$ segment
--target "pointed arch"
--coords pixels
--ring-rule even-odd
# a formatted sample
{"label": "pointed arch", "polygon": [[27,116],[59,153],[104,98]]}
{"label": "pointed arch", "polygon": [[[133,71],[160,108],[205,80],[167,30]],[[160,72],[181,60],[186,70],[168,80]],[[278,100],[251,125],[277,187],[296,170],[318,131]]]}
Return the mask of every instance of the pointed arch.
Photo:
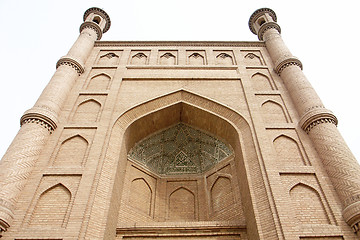
{"label": "pointed arch", "polygon": [[190,190],[184,187],[180,187],[175,190],[169,195],[168,214],[168,218],[169,220],[180,221],[189,221],[196,220],[195,203],[195,197],[194,193]]}
{"label": "pointed arch", "polygon": [[259,66],[263,65],[260,57],[253,53],[249,53],[244,56],[246,64],[252,66]]}
{"label": "pointed arch", "polygon": [[119,57],[118,55],[113,52],[109,52],[105,54],[101,56],[100,55],[99,62],[97,63],[101,64],[106,65],[114,65],[118,63]]}
{"label": "pointed arch", "polygon": [[108,74],[105,73],[101,73],[96,75],[91,78],[89,83],[87,87],[88,90],[104,91],[109,89],[110,86],[111,78]]}
{"label": "pointed arch", "polygon": [[76,135],[68,138],[62,142],[56,156],[54,161],[54,165],[65,166],[79,166],[83,165],[84,161],[84,159],[88,146],[88,142],[85,138],[78,134]]}
{"label": "pointed arch", "polygon": [[101,107],[101,103],[96,100],[92,98],[84,101],[79,104],[74,115],[73,120],[75,122],[97,122]]}
{"label": "pointed arch", "polygon": [[188,58],[188,61],[189,65],[203,65],[205,64],[204,57],[205,56],[203,56],[199,53],[197,52],[192,53]]}
{"label": "pointed arch", "polygon": [[[276,238],[277,232],[277,228],[273,219],[273,214],[270,202],[274,202],[272,198],[250,198],[250,196],[269,196],[266,191],[267,180],[263,178],[261,165],[263,164],[262,159],[258,159],[255,142],[253,138],[252,130],[248,122],[241,114],[227,106],[221,104],[208,98],[195,94],[185,90],[178,90],[163,95],[139,104],[121,113],[119,117],[113,120],[114,124],[109,133],[109,139],[105,146],[106,151],[102,163],[103,174],[100,175],[98,181],[101,186],[110,188],[122,185],[121,178],[116,176],[126,171],[127,155],[129,151],[135,143],[155,132],[170,126],[180,121],[198,128],[217,136],[227,142],[233,149],[235,153],[234,156],[239,173],[245,178],[250,178],[255,180],[248,183],[250,187],[240,189],[247,217],[252,221],[260,221],[264,231],[268,231],[270,237]],[[118,208],[120,203],[110,204],[105,204],[106,208],[102,217],[95,214],[90,214],[89,227],[95,227],[99,219],[111,218],[110,212],[114,211]],[[104,199],[102,191],[96,191],[94,201],[94,206],[100,205],[104,206]],[[255,225],[247,225],[248,234],[259,235]],[[261,211],[253,211],[253,204],[261,205]],[[242,157],[246,154],[246,158]]]}
{"label": "pointed arch", "polygon": [[130,194],[129,201],[130,205],[136,208],[142,212],[148,215],[151,215],[152,195],[152,189],[148,182],[143,178],[136,178],[132,180],[130,190]]}
{"label": "pointed arch", "polygon": [[225,53],[221,53],[216,56],[216,65],[232,65],[234,64],[233,59],[229,54]]}
{"label": "pointed arch", "polygon": [[269,77],[264,74],[258,72],[254,74],[253,74],[251,78],[251,83],[255,91],[270,91],[275,89],[271,85]]}
{"label": "pointed arch", "polygon": [[65,218],[70,205],[71,197],[71,191],[60,182],[44,191],[40,196],[34,209],[31,220],[30,225],[42,226],[65,227]]}
{"label": "pointed arch", "polygon": [[147,57],[148,59],[147,55],[142,52],[139,52],[137,53],[131,57],[131,60],[130,64],[135,65],[143,65],[147,64]]}
{"label": "pointed arch", "polygon": [[221,210],[226,208],[234,204],[234,198],[232,186],[230,178],[225,176],[218,176],[216,180],[214,182],[210,189],[211,204],[212,210],[215,213],[220,212]]}
{"label": "pointed arch", "polygon": [[295,212],[295,217],[297,221],[301,224],[330,224],[330,220],[326,211],[323,203],[321,199],[320,195],[317,190],[310,186],[304,183],[300,182],[295,185],[289,190],[289,194],[292,201]]}
{"label": "pointed arch", "polygon": [[267,100],[262,104],[261,108],[263,115],[264,122],[268,124],[275,123],[288,123],[287,116],[286,118],[285,112],[282,105],[272,100]]}
{"label": "pointed arch", "polygon": [[176,58],[172,53],[168,52],[164,53],[164,54],[160,56],[160,65],[175,65],[176,63]]}
{"label": "pointed arch", "polygon": [[305,165],[305,162],[299,146],[296,140],[293,139],[293,138],[283,134],[274,139],[273,143],[276,151],[278,155],[278,160],[281,164],[286,166],[301,165]]}

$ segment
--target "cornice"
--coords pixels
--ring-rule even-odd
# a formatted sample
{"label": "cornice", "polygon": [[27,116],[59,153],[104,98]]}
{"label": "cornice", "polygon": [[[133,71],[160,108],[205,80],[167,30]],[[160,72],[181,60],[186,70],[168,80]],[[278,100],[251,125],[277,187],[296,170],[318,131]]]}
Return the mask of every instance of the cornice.
{"label": "cornice", "polygon": [[73,68],[79,75],[80,76],[84,71],[84,67],[78,61],[73,58],[66,56],[64,56],[59,59],[56,65],[56,69],[57,68],[61,65],[67,65]]}
{"label": "cornice", "polygon": [[158,46],[161,47],[168,46],[173,47],[171,46],[177,47],[181,46],[188,47],[265,47],[265,43],[261,41],[96,41],[94,46],[97,47],[138,47],[136,46],[143,47],[154,47]]}
{"label": "cornice", "polygon": [[260,28],[258,32],[258,39],[261,41],[263,41],[263,36],[266,31],[270,29],[276,29],[279,33],[279,34],[281,33],[281,29],[279,25],[275,22],[266,22],[268,23],[264,23]]}
{"label": "cornice", "polygon": [[338,121],[335,115],[329,110],[323,107],[319,106],[320,107],[315,107],[306,112],[301,118],[299,122],[300,125],[303,130],[307,133],[308,133],[312,130],[311,129],[320,124],[325,123],[331,123],[335,125],[337,125]]}
{"label": "cornice", "polygon": [[81,34],[81,31],[82,33],[83,29],[88,28],[92,29],[96,32],[97,36],[97,40],[100,40],[102,37],[102,31],[100,27],[95,23],[94,22],[90,22],[86,21],[87,22],[82,23],[79,30]]}
{"label": "cornice", "polygon": [[348,225],[350,225],[354,232],[356,233],[360,231],[360,213],[359,215],[360,209],[360,201],[356,201],[358,202],[355,202],[350,205],[346,206],[342,213],[343,216]]}
{"label": "cornice", "polygon": [[192,70],[199,70],[197,69],[206,70],[235,70],[239,67],[237,65],[229,66],[209,65],[196,66],[190,65],[126,65],[126,68],[129,69],[173,69]]}
{"label": "cornice", "polygon": [[23,116],[22,116],[20,120],[20,124],[21,126],[28,123],[35,123],[40,125],[46,128],[50,133],[51,134],[57,127],[57,123],[58,121],[56,117],[53,112],[45,107],[33,107],[25,112]]}
{"label": "cornice", "polygon": [[292,65],[296,65],[296,66],[300,67],[301,70],[303,70],[303,66],[301,61],[297,58],[293,56],[287,57],[286,55],[285,57],[278,60],[275,64],[275,71],[279,76],[283,70],[287,67]]}
{"label": "cornice", "polygon": [[21,126],[25,124],[31,123],[35,123],[40,125],[47,129],[48,130],[50,134],[55,130],[56,126],[53,126],[52,123],[49,122],[48,119],[45,120],[44,116],[36,115],[32,115],[28,114],[30,115],[23,116],[21,120]]}

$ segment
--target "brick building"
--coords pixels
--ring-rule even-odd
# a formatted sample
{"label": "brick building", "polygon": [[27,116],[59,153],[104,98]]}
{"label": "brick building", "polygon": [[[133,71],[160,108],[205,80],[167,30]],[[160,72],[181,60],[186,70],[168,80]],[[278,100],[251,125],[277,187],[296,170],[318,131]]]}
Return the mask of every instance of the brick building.
{"label": "brick building", "polygon": [[68,53],[58,61],[56,72],[34,106],[21,117],[22,127],[0,163],[0,223],[2,239],[126,239],[130,240],[169,239],[271,239],[334,240],[359,238],[360,206],[360,167],[336,129],[337,119],[322,103],[302,72],[302,62],[293,56],[282,41],[276,15],[271,9],[260,9],[251,14],[249,28],[261,41],[248,42],[150,42],[100,41],[102,34],[110,29],[110,17],[100,8],[89,8],[84,15],[84,22],[80,27],[80,35]]}

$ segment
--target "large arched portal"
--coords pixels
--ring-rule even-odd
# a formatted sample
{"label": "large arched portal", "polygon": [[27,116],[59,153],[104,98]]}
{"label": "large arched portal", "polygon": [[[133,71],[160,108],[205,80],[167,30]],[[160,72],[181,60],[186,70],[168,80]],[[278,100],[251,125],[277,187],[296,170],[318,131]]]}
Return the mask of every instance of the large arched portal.
{"label": "large arched portal", "polygon": [[[152,100],[128,110],[117,119],[111,132],[102,169],[103,173],[100,177],[93,208],[106,198],[105,191],[98,191],[103,187],[112,187],[110,205],[103,215],[108,221],[106,234],[110,236],[116,227],[117,238],[136,239],[151,239],[155,236],[161,239],[258,239],[261,232],[259,221],[266,221],[266,231],[272,232],[276,238],[275,226],[265,188],[250,126],[242,116],[234,111],[213,101],[185,91],[178,91]],[[167,134],[171,135],[169,143],[164,143]],[[252,178],[251,182],[257,186],[249,186],[248,178]],[[198,133],[201,137],[191,136]]]}

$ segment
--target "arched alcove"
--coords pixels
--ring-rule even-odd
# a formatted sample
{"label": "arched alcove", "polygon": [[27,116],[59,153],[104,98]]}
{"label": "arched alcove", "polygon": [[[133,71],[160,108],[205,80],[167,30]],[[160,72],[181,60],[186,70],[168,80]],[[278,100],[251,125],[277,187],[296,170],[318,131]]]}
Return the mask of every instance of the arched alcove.
{"label": "arched alcove", "polygon": [[79,166],[83,165],[84,161],[84,159],[88,146],[88,141],[80,135],[70,137],[62,142],[54,160],[54,165],[59,166]]}
{"label": "arched alcove", "polygon": [[[128,179],[126,175],[132,167],[141,168],[134,163],[129,164],[128,155],[132,148],[139,142],[149,136],[179,123],[188,125],[217,137],[230,145],[234,153],[229,161],[233,161],[239,195],[243,205],[245,219],[238,219],[237,224],[246,224],[247,231],[254,235],[258,234],[260,228],[270,233],[268,236],[276,236],[276,229],[270,204],[271,199],[267,198],[266,188],[260,165],[251,129],[245,118],[235,111],[211,100],[186,91],[180,90],[148,101],[138,105],[124,112],[115,122],[111,131],[102,167],[103,174],[98,179],[98,189],[112,187],[112,199],[122,195],[125,180]],[[159,185],[159,189],[165,189],[164,195],[158,194],[159,198],[169,199],[176,189],[184,188],[192,192],[194,197],[201,193],[197,184],[196,175],[192,175],[185,178],[180,177],[168,179],[165,185]],[[94,215],[90,215],[89,227],[96,223],[99,217],[112,218],[114,211],[119,211],[121,201],[112,201],[112,204],[104,205],[105,193],[99,190],[95,194],[94,206],[109,206],[104,211],[104,215],[93,219]],[[161,215],[161,210],[159,216],[154,219],[155,224],[165,220],[167,215]],[[157,179],[156,174],[147,169],[143,169],[142,172]],[[200,214],[195,216],[196,221],[206,221],[207,216],[203,216]],[[195,200],[195,209],[200,208],[199,201]],[[257,210],[253,209],[253,204],[258,204]],[[250,198],[250,196],[264,196],[260,198]],[[247,178],[252,178],[251,184]],[[109,234],[113,231],[109,228]],[[159,203],[160,208],[164,207]]]}
{"label": "arched alcove", "polygon": [[190,190],[183,187],[180,187],[171,193],[169,197],[168,212],[168,220],[177,221],[192,221],[196,220],[195,199],[194,193],[190,191]]}
{"label": "arched alcove", "polygon": [[263,115],[264,120],[266,124],[279,123],[287,123],[288,121],[285,114],[283,107],[278,103],[274,101],[270,100],[268,100],[262,104],[261,108]]}
{"label": "arched alcove", "polygon": [[71,197],[71,193],[63,184],[59,183],[51,187],[45,191],[40,195],[31,218],[30,225],[38,226],[42,226],[42,227],[46,226],[57,227],[64,227],[64,223],[66,214],[70,203]]}
{"label": "arched alcove", "polygon": [[118,63],[119,57],[118,55],[112,52],[110,52],[101,56],[100,57],[98,63],[102,65],[114,65]]}
{"label": "arched alcove", "polygon": [[164,54],[160,56],[160,57],[159,61],[160,65],[175,65],[176,63],[176,58],[172,53],[168,52]]}
{"label": "arched alcove", "polygon": [[246,64],[252,66],[258,66],[263,65],[263,64],[260,57],[253,53],[249,53],[244,56],[244,57]]}
{"label": "arched alcove", "polygon": [[104,73],[101,73],[91,78],[89,83],[87,87],[88,90],[100,91],[102,90],[104,91],[109,89],[111,78],[110,76]]}
{"label": "arched alcove", "polygon": [[281,135],[274,139],[273,143],[276,151],[278,155],[278,160],[281,166],[294,166],[305,165],[305,162],[302,154],[299,147],[298,143],[292,138],[288,136],[284,135]]}
{"label": "arched alcove", "polygon": [[229,54],[225,53],[221,53],[217,55],[215,61],[217,66],[218,65],[232,65],[234,64],[233,59]]}
{"label": "arched alcove", "polygon": [[273,87],[271,85],[269,77],[261,73],[256,73],[252,75],[251,79],[251,83],[255,91],[269,91],[273,90]]}
{"label": "arched alcove", "polygon": [[141,52],[140,52],[136,54],[131,57],[131,59],[130,63],[133,65],[143,65],[147,64],[147,60],[148,56]]}
{"label": "arched alcove", "polygon": [[130,190],[130,196],[129,201],[130,205],[141,211],[141,212],[146,214],[149,215],[151,214],[152,192],[151,188],[148,183],[144,178],[137,178],[133,180],[132,179]]}
{"label": "arched alcove", "polygon": [[98,119],[99,114],[101,107],[101,105],[97,100],[93,99],[89,99],[79,104],[73,117],[73,121],[76,122],[96,122]]}
{"label": "arched alcove", "polygon": [[211,206],[214,213],[218,213],[219,212],[223,209],[228,207],[234,204],[234,198],[232,186],[231,181],[229,177],[219,176],[214,183],[211,188],[210,195],[211,193]]}
{"label": "arched alcove", "polygon": [[310,186],[303,183],[298,183],[290,189],[289,193],[292,201],[295,212],[295,217],[297,221],[301,224],[331,224],[320,196],[317,190],[316,190]]}
{"label": "arched alcove", "polygon": [[188,64],[191,65],[203,65],[205,64],[204,57],[199,53],[195,53],[197,52],[193,53],[188,57]]}

